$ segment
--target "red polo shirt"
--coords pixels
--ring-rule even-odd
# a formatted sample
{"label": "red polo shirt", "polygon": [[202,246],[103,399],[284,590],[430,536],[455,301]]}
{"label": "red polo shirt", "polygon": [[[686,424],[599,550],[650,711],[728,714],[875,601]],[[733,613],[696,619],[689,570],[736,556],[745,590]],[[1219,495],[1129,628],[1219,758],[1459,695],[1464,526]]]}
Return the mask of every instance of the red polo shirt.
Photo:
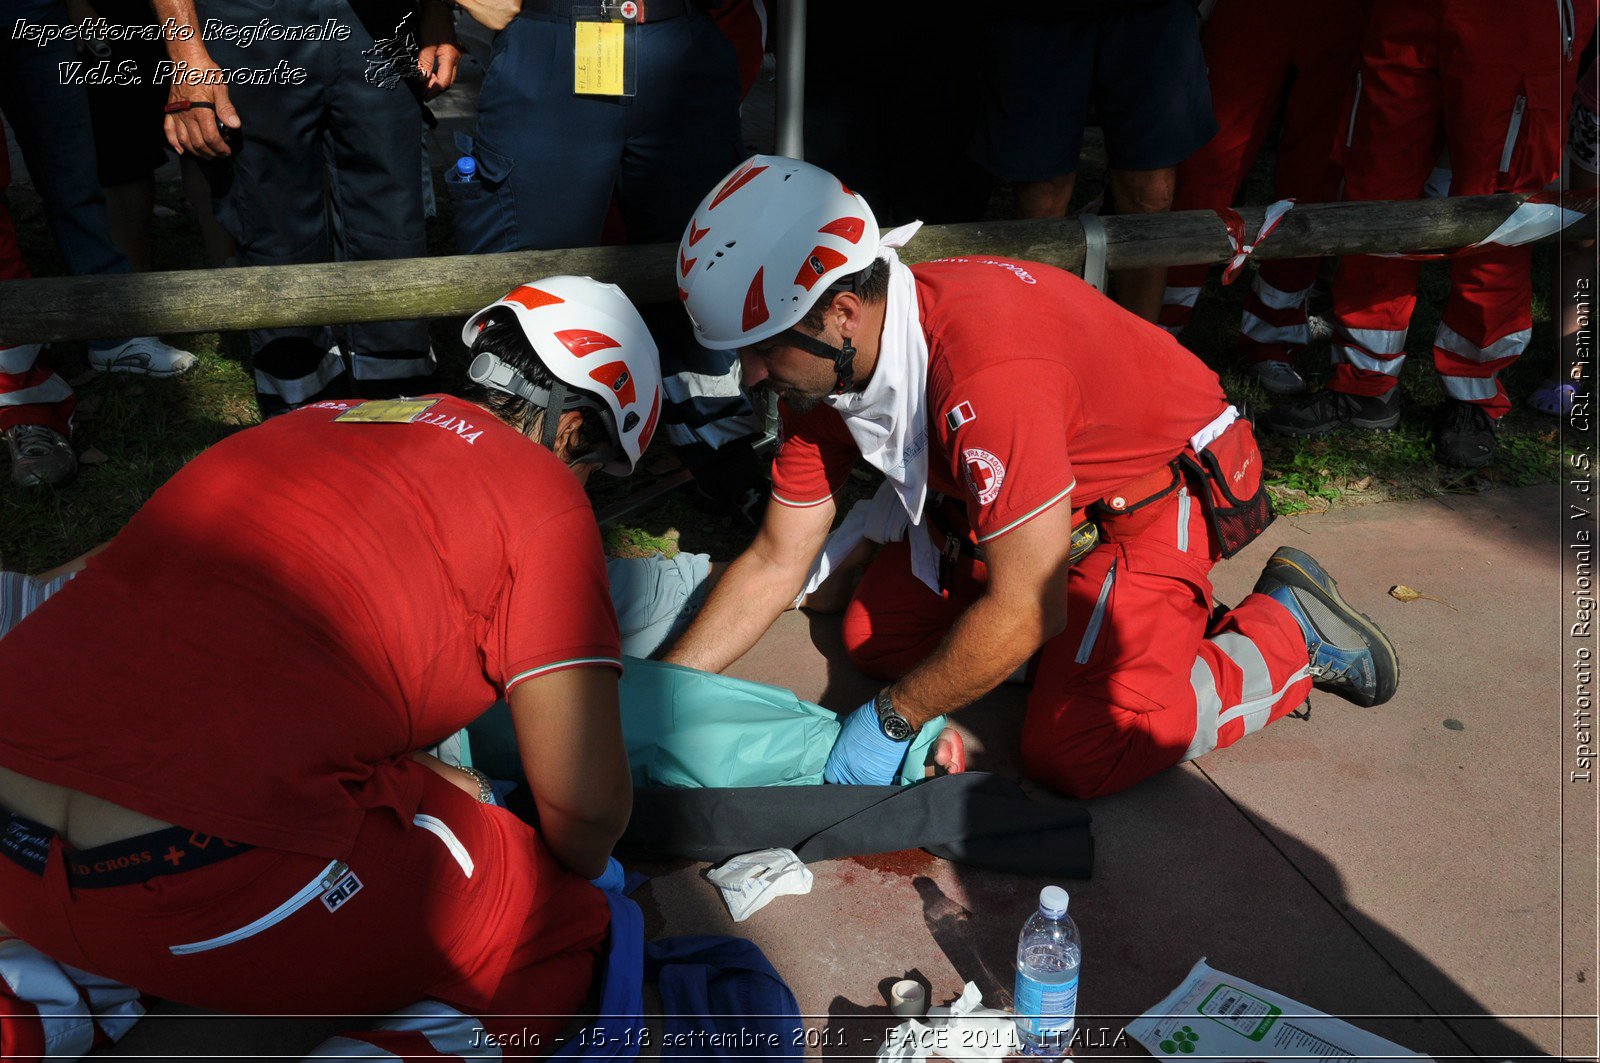
{"label": "red polo shirt", "polygon": [[[1163,330],[1129,313],[1072,274],[1040,263],[974,256],[914,265],[922,328],[929,346],[927,405],[930,489],[963,501],[978,542],[1001,536],[1070,495],[1080,509],[1172,460],[1195,433],[1223,412],[1227,404],[1217,375]],[[838,412],[821,404],[805,415],[783,409],[785,437],[773,464],[774,501],[791,506],[816,505],[840,488],[860,453]]]}
{"label": "red polo shirt", "polygon": [[232,436],[197,457],[154,494],[103,553],[0,643],[0,766],[104,798],[162,820],[237,841],[335,858],[345,856],[366,809],[390,805],[410,821],[419,793],[396,791],[384,764],[441,741],[525,679],[572,666],[619,666],[619,642],[597,526],[581,485],[552,455],[477,407],[451,397],[438,400],[406,424],[339,420],[356,403],[322,403]]}

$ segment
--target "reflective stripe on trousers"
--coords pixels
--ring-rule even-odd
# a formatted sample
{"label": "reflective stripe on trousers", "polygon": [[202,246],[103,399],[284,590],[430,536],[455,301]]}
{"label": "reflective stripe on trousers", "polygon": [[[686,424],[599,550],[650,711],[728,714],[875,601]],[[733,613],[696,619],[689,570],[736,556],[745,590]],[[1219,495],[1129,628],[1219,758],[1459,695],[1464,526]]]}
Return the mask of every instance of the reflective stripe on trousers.
{"label": "reflective stripe on trousers", "polygon": [[1260,730],[1273,716],[1273,710],[1293,686],[1309,675],[1309,664],[1292,673],[1280,687],[1274,688],[1266,660],[1252,640],[1236,632],[1222,632],[1206,640],[1241,673],[1241,698],[1236,705],[1224,705],[1212,667],[1203,654],[1196,659],[1191,670],[1190,682],[1196,700],[1196,728],[1194,736],[1181,761],[1190,761],[1218,747],[1220,732],[1237,719],[1243,723],[1242,737]]}
{"label": "reflective stripe on trousers", "polygon": [[342,1034],[322,1042],[308,1058],[411,1059],[431,1057],[473,1059],[498,1059],[503,1055],[496,1038],[487,1035],[484,1021],[437,1001],[423,1001],[393,1013],[377,1022],[371,1030]]}
{"label": "reflective stripe on trousers", "polygon": [[1310,339],[1306,313],[1306,302],[1311,287],[1295,291],[1283,291],[1266,281],[1258,270],[1241,316],[1241,331],[1243,339],[1256,344],[1305,347]]}
{"label": "reflective stripe on trousers", "polygon": [[322,391],[344,372],[343,360],[335,348],[326,353],[318,366],[308,374],[293,378],[282,378],[274,376],[258,368],[254,372],[256,391],[263,395],[276,396],[291,405],[297,405],[305,402]]}
{"label": "reflective stripe on trousers", "polygon": [[1397,377],[1405,359],[1406,328],[1390,329],[1355,328],[1339,323],[1332,350],[1334,363],[1344,362],[1358,368]]}
{"label": "reflective stripe on trousers", "polygon": [[1531,327],[1510,332],[1487,344],[1478,345],[1441,320],[1434,342],[1434,357],[1442,388],[1450,398],[1470,402],[1486,402],[1494,399],[1499,395],[1498,374],[1524,353],[1531,338]]}
{"label": "reflective stripe on trousers", "polygon": [[86,971],[60,964],[18,938],[0,938],[0,995],[13,998],[0,1004],[0,1042],[5,1044],[10,1059],[34,1054],[71,1060],[86,1054],[100,1041],[120,1039],[145,1012],[138,991]]}

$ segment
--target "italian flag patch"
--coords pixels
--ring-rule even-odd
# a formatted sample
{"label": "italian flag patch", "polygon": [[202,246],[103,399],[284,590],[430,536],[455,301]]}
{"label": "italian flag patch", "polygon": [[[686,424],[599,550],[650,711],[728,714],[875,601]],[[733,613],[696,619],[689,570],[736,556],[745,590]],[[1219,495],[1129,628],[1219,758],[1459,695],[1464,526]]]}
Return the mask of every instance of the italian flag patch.
{"label": "italian flag patch", "polygon": [[963,425],[974,420],[976,416],[970,402],[963,402],[950,409],[946,414],[946,421],[950,430],[954,431]]}

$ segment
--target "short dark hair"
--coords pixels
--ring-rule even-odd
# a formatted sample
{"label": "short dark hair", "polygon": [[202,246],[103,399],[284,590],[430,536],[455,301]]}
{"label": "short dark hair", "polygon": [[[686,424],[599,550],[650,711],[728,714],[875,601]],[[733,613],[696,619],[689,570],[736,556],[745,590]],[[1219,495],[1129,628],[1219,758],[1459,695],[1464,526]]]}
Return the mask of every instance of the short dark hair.
{"label": "short dark hair", "polygon": [[[510,366],[536,388],[550,390],[557,381],[538,356],[509,309],[496,309],[474,339],[470,354],[488,352]],[[524,398],[480,384],[469,379],[463,382],[459,397],[486,407],[499,419],[519,432],[536,440],[540,437],[545,410]],[[591,454],[613,444],[606,416],[588,407],[577,407],[583,419],[576,456]]]}
{"label": "short dark hair", "polygon": [[[889,263],[884,259],[876,257],[869,266],[836,282],[841,285],[849,285],[843,290],[854,290],[866,303],[876,303],[886,299],[890,272]],[[812,332],[820,331],[826,313],[833,301],[833,296],[841,289],[830,286],[796,324]]]}

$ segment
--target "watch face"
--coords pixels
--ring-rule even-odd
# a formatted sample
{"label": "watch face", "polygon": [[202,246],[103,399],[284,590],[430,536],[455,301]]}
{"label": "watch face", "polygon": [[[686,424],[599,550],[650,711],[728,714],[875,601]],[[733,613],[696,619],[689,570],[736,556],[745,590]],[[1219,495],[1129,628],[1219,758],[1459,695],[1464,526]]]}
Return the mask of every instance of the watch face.
{"label": "watch face", "polygon": [[895,741],[904,741],[912,737],[912,729],[905,719],[897,715],[890,715],[880,720],[882,729],[886,736]]}

